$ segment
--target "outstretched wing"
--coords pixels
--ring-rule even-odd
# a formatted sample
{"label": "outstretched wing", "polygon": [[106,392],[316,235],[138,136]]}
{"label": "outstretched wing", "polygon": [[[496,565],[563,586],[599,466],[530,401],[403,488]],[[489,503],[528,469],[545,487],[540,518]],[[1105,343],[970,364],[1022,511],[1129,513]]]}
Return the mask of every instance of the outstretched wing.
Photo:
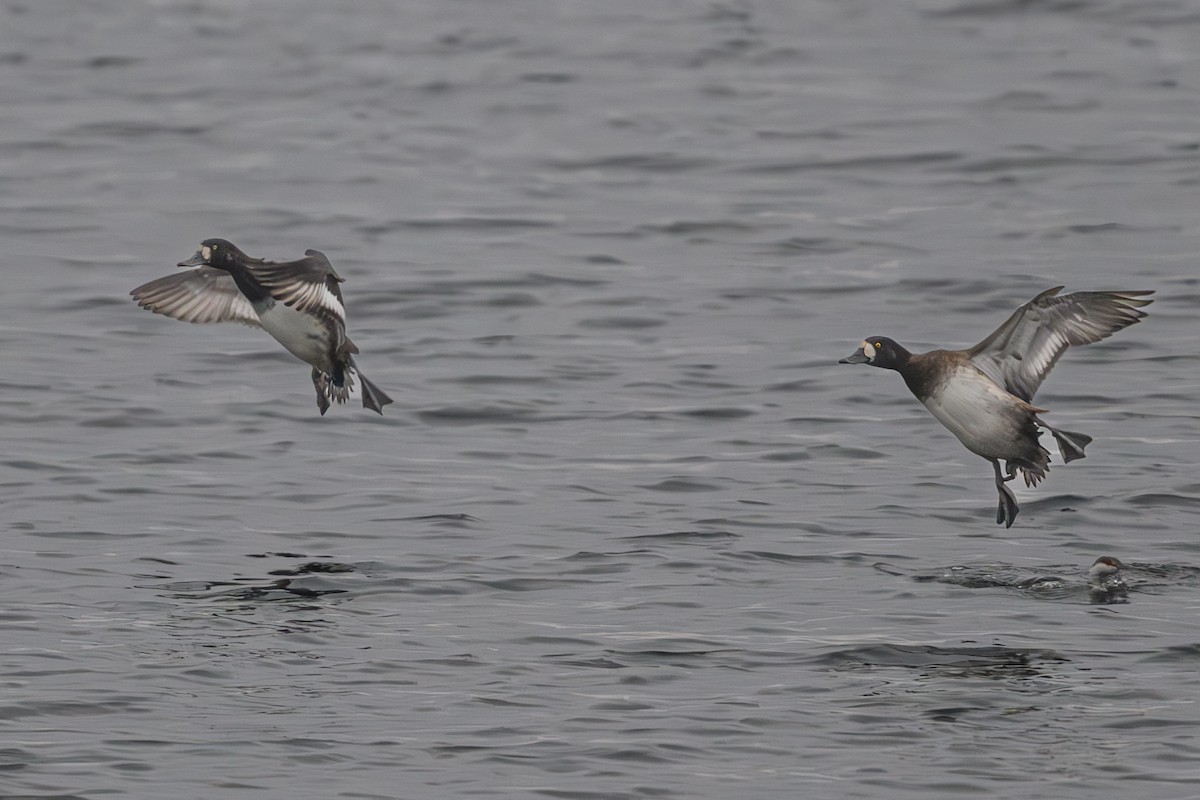
{"label": "outstretched wing", "polygon": [[1048,373],[1068,346],[1089,344],[1103,339],[1147,316],[1138,309],[1153,302],[1142,298],[1153,291],[1080,292],[1058,297],[1061,286],[1043,292],[1017,309],[1009,319],[987,338],[966,352],[967,357],[986,374],[1013,394],[1029,403]]}
{"label": "outstretched wing", "polygon": [[240,291],[228,272],[206,266],[156,279],[133,289],[130,293],[142,308],[182,321],[197,323],[235,322],[254,327],[261,327],[260,321],[251,304]]}
{"label": "outstretched wing", "polygon": [[294,262],[280,263],[266,262],[249,267],[256,280],[268,291],[275,300],[303,312],[330,313],[344,323],[345,319],[345,308],[339,284],[342,280],[336,273],[327,258],[320,251],[306,250],[306,258]]}

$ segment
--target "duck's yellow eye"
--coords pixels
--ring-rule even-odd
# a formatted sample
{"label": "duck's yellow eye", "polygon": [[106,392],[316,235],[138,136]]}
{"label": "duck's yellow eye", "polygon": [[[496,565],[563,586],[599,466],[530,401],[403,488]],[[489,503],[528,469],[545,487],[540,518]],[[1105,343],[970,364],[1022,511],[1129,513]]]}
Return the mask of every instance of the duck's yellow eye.
{"label": "duck's yellow eye", "polygon": [[215,244],[213,245],[212,246],[212,250],[214,251],[218,249],[219,247],[220,246]]}
{"label": "duck's yellow eye", "polygon": [[877,341],[873,344],[876,349],[880,349],[882,347],[881,342]]}

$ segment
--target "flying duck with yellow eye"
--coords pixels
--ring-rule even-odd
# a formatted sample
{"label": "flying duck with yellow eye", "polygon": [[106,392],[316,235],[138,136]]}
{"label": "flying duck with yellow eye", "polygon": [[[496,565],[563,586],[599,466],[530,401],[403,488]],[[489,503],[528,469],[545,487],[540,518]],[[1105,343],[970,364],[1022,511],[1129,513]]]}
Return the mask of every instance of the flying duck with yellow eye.
{"label": "flying duck with yellow eye", "polygon": [[[1100,341],[1147,316],[1140,309],[1153,301],[1143,298],[1153,291],[1080,292],[1059,296],[1062,286],[1048,289],[1017,309],[1003,325],[975,346],[964,350],[936,350],[913,354],[889,337],[869,336],[852,355],[838,362],[844,364],[866,364],[899,372],[913,395],[970,451],[992,462],[999,499],[996,522],[1010,528],[1020,509],[1007,483],[1021,473],[1027,486],[1036,486],[1048,474],[1050,453],[1039,442],[1041,428],[1051,432],[1066,463],[1085,457],[1084,448],[1093,440],[1089,436],[1052,427],[1037,416],[1048,411],[1032,405],[1034,394],[1066,348]],[[999,462],[1006,462],[1003,473]]]}
{"label": "flying duck with yellow eye", "polygon": [[323,253],[309,249],[304,258],[289,262],[272,262],[250,257],[226,239],[205,239],[194,255],[177,266],[196,268],[160,278],[133,289],[131,294],[142,308],[180,320],[195,323],[235,322],[264,329],[291,353],[311,366],[319,411],[323,416],[333,401],[345,404],[352,388],[355,373],[360,381],[362,406],[382,414],[382,407],[393,400],[358,371],[353,355],[360,352],[346,334],[344,304],[340,287],[342,280]]}

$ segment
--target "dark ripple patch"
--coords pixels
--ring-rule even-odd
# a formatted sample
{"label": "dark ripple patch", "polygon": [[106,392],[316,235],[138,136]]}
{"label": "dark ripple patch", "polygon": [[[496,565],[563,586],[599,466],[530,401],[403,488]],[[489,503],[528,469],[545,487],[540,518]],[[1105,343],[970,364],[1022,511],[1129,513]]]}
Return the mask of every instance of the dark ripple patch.
{"label": "dark ripple patch", "polygon": [[[881,451],[831,444],[829,445],[816,445],[810,448],[810,454],[816,457],[824,458],[856,460],[865,459],[881,459],[893,457]],[[804,418],[789,421],[806,422]]]}
{"label": "dark ripple patch", "polygon": [[1167,645],[1158,650],[1143,657],[1142,661],[1146,663],[1163,662],[1177,664],[1194,664],[1200,657],[1200,643],[1183,645]]}
{"label": "dark ripple patch", "polygon": [[[420,282],[405,288],[405,294],[408,298],[425,296],[448,297],[459,297],[473,290],[493,290],[529,289],[563,287],[590,288],[606,286],[611,282],[603,279],[558,275],[534,272],[498,276],[492,276],[458,280],[434,280]],[[393,302],[388,298],[380,296],[377,301],[382,304]],[[369,303],[371,299],[369,295],[356,304]]]}
{"label": "dark ripple patch", "polygon": [[[1040,151],[1035,155],[1021,156],[1002,156],[980,159],[955,165],[951,171],[961,172],[966,174],[977,173],[1028,171],[1035,174],[1044,174],[1056,168],[1069,167],[1087,167],[1100,169],[1127,166],[1150,166],[1180,164],[1191,167],[1197,159],[1195,153],[1188,151],[1162,154],[1127,156],[1096,149],[1080,148],[1072,152]],[[1022,236],[1030,234],[1026,231]]]}
{"label": "dark ripple patch", "polygon": [[448,383],[472,386],[501,386],[505,385],[522,386],[544,386],[552,381],[543,375],[480,374],[430,380],[430,383]]}
{"label": "dark ripple patch", "polygon": [[325,595],[346,594],[348,589],[331,582],[315,578],[307,579],[301,582],[291,578],[282,578],[266,583],[246,584],[254,579],[191,581],[172,582],[152,587],[162,592],[170,592],[169,596],[180,599],[195,599],[225,602],[234,601],[241,603],[251,602],[256,603],[291,602],[315,599]]}
{"label": "dark ripple patch", "polygon": [[613,330],[642,330],[662,326],[667,322],[659,318],[626,316],[611,316],[609,317],[587,318],[579,320],[576,325],[584,329]]}
{"label": "dark ripple patch", "polygon": [[[461,581],[467,585],[480,586],[499,591],[521,593],[543,591],[558,589],[578,590],[582,584],[593,583],[598,583],[598,581],[585,581],[578,578],[566,579],[538,578],[517,577],[512,578],[489,580],[467,580]],[[616,581],[599,581],[599,583],[608,583]]]}
{"label": "dark ripple patch", "polygon": [[709,407],[705,408],[688,409],[671,412],[678,416],[701,420],[736,420],[748,418],[757,414],[756,410],[739,407]]}
{"label": "dark ripple patch", "polygon": [[804,554],[794,554],[765,551],[742,551],[728,554],[732,558],[739,560],[756,561],[766,561],[778,563],[802,563],[823,564],[861,561],[862,557],[859,553],[851,557]]}
{"label": "dark ripple patch", "polygon": [[568,172],[592,170],[605,171],[663,172],[669,173],[689,171],[710,167],[714,163],[711,159],[681,156],[675,153],[668,152],[652,154],[623,154],[591,159],[560,159],[543,162],[547,168]]}
{"label": "dark ripple patch", "polygon": [[86,59],[84,63],[88,68],[97,69],[104,69],[116,67],[126,67],[141,63],[146,59],[134,56],[110,54],[112,55],[99,55]]}
{"label": "dark ripple patch", "polygon": [[1098,106],[1100,101],[1092,99],[1082,99],[1070,101],[1064,101],[1049,93],[1037,91],[1008,91],[979,102],[980,107],[986,109],[998,109],[1015,111],[1062,112],[1080,112],[1089,110]]}
{"label": "dark ripple patch", "polygon": [[[65,313],[74,313],[105,309],[114,310],[126,309],[130,306],[127,297],[114,297],[110,295],[89,295],[79,297],[47,302],[45,308]],[[133,332],[125,332],[129,335],[139,337],[141,333]]]}
{"label": "dark ripple patch", "polygon": [[534,72],[524,74],[519,77],[520,81],[528,83],[557,84],[562,84],[575,82],[579,79],[577,75],[571,73],[561,72]]}
{"label": "dark ripple patch", "polygon": [[829,668],[866,667],[943,668],[980,674],[994,674],[994,670],[1016,670],[1020,672],[1032,670],[1038,662],[1064,662],[1070,660],[1055,651],[1014,648],[999,646],[971,647],[946,647],[921,645],[873,644],[831,652],[815,658],[815,663]]}
{"label": "dark ripple patch", "polygon": [[854,242],[829,238],[814,238],[792,237],[773,244],[773,249],[778,252],[782,252],[806,255],[828,255],[852,251],[859,246]]}
{"label": "dark ripple patch", "polygon": [[587,264],[609,266],[625,265],[627,262],[615,256],[608,254],[589,254],[578,259]]}
{"label": "dark ripple patch", "polygon": [[111,714],[127,714],[133,712],[144,711],[145,698],[114,698],[104,702],[64,701],[49,701],[45,700],[35,703],[16,703],[0,706],[0,720],[18,720],[28,718],[53,717],[78,717],[99,716]]}
{"label": "dark ripple patch", "polygon": [[700,233],[747,233],[760,230],[761,226],[726,220],[694,221],[679,220],[665,223],[643,225],[638,227],[639,231],[672,235],[688,236]]}
{"label": "dark ripple patch", "polygon": [[635,307],[659,309],[669,302],[667,298],[658,295],[641,294],[632,296],[621,295],[613,296],[590,297],[578,300],[570,304],[573,307],[577,306],[586,307],[594,306],[603,307]]}
{"label": "dark ripple patch", "polygon": [[[684,409],[671,409],[650,411],[646,410],[638,410],[615,415],[615,419],[657,420],[674,418],[708,420],[737,420],[756,415],[758,411],[736,407],[714,407],[712,408]],[[647,384],[642,384],[640,388],[646,388]]]}
{"label": "dark ripple patch", "polygon": [[688,531],[674,531],[661,533],[639,534],[621,537],[620,538],[628,540],[653,541],[707,542],[714,541],[725,541],[740,538],[740,535],[727,531],[702,531],[690,530]]}
{"label": "dark ripple patch", "polygon": [[[651,411],[635,411],[617,415],[617,418],[630,418],[644,420],[655,420],[672,418],[706,420],[738,420],[757,415],[758,411],[739,407],[710,407],[708,408],[693,408],[667,409]],[[640,388],[645,388],[647,384],[642,384]]]}
{"label": "dark ripple patch", "polygon": [[1192,565],[1176,563],[1161,563],[1127,562],[1120,573],[1136,583],[1137,591],[1160,593],[1164,589],[1188,586],[1200,582],[1200,568]]}
{"label": "dark ripple patch", "polygon": [[484,231],[500,230],[552,228],[560,224],[561,220],[555,219],[525,217],[457,216],[455,217],[442,217],[399,219],[377,224],[356,226],[356,229],[367,235],[378,235],[399,230],[426,230],[430,229],[439,230]]}
{"label": "dark ripple patch", "polygon": [[174,126],[140,120],[114,120],[81,124],[64,133],[63,136],[77,136],[89,138],[98,137],[110,137],[122,139],[129,139],[164,135],[175,136],[192,136],[208,132],[208,127],[196,125],[180,125]]}
{"label": "dark ripple patch", "polygon": [[810,460],[812,457],[809,453],[799,450],[774,451],[762,454],[759,458],[764,461],[771,462],[779,462],[784,463]]}
{"label": "dark ripple patch", "polygon": [[555,414],[546,414],[513,404],[476,405],[472,406],[446,406],[417,412],[417,417],[426,423],[446,425],[512,424],[533,424],[574,420],[584,418],[579,415]]}
{"label": "dark ripple patch", "polygon": [[759,162],[741,167],[737,171],[748,174],[759,174],[763,173],[780,174],[821,170],[848,171],[861,169],[873,172],[890,169],[908,169],[914,166],[950,163],[960,161],[963,157],[962,153],[954,151],[934,151],[923,153],[891,154],[870,155],[839,159],[813,159],[790,161]]}
{"label": "dark ripple patch", "polygon": [[150,424],[157,425],[170,417],[162,409],[137,406],[121,408],[115,412],[100,416],[86,418],[77,422],[80,427],[104,429],[117,429],[140,428]]}
{"label": "dark ripple patch", "polygon": [[779,516],[766,514],[741,517],[726,517],[697,520],[697,524],[736,528],[741,527],[753,530],[800,530],[810,533],[819,534],[852,535],[841,529],[832,529],[820,524],[800,521],[795,519],[780,518]]}
{"label": "dark ripple patch", "polygon": [[[1044,240],[1054,240],[1076,235],[1091,235],[1107,233],[1136,234],[1158,234],[1167,235],[1180,233],[1176,229],[1144,226],[1136,226],[1118,223],[1100,223],[1096,224],[1078,224],[1047,228],[1038,230],[1034,233]],[[1024,238],[1030,234],[1009,233],[1006,238],[1017,239]],[[1132,348],[1137,345],[1118,340],[1112,345],[1121,344],[1124,349]]]}
{"label": "dark ripple patch", "polygon": [[37,759],[32,753],[16,747],[4,747],[0,749],[0,772],[10,772],[24,769]]}
{"label": "dark ripple patch", "polygon": [[745,651],[736,650],[717,643],[689,638],[665,639],[657,646],[623,649],[610,649],[606,651],[607,655],[628,665],[647,664],[666,666],[695,667],[697,662],[706,660],[714,656],[741,658]]}
{"label": "dark ripple patch", "polygon": [[1174,494],[1159,492],[1151,492],[1132,496],[1127,502],[1134,506],[1150,508],[1159,508],[1163,507],[1188,509],[1200,508],[1200,497],[1196,497],[1179,494]]}
{"label": "dark ripple patch", "polygon": [[464,513],[447,513],[405,517],[388,517],[380,518],[374,521],[387,523],[394,522],[423,522],[432,523],[438,527],[447,527],[457,529],[473,529],[475,523],[481,523],[480,519]]}
{"label": "dark ripple patch", "polygon": [[640,485],[639,488],[655,491],[680,493],[695,492],[705,492],[720,491],[723,487],[682,477],[676,477],[661,481],[655,484],[645,485]]}

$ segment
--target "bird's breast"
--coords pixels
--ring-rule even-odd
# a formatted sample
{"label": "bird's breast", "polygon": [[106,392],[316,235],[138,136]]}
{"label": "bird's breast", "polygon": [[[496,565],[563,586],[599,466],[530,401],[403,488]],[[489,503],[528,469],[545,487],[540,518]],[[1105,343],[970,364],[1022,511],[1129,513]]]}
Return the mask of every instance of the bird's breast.
{"label": "bird's breast", "polygon": [[1008,458],[1018,452],[1029,427],[1028,420],[1030,413],[1021,401],[998,386],[976,369],[964,367],[953,371],[922,400],[927,409],[971,451],[986,458]]}
{"label": "bird's breast", "polygon": [[332,372],[334,367],[334,352],[340,339],[338,332],[330,320],[322,316],[296,310],[282,303],[272,300],[268,303],[256,304],[256,311],[265,330],[296,357],[325,372]]}

